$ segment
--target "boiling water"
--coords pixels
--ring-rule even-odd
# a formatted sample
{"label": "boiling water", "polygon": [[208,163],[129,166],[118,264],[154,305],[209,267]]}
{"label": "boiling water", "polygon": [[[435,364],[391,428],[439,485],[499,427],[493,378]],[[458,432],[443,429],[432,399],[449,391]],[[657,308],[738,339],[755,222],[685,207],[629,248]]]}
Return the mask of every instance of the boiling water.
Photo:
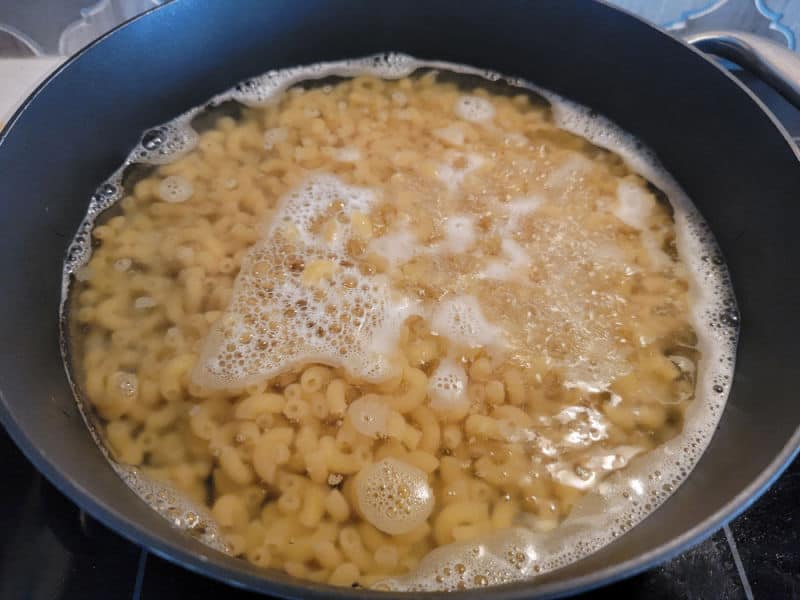
{"label": "boiling water", "polygon": [[[427,554],[410,574],[379,581],[378,588],[408,590],[454,589],[495,584],[531,577],[573,562],[612,541],[654,510],[686,477],[709,442],[724,407],[734,365],[737,315],[727,273],[711,235],[697,210],[649,151],[615,125],[581,106],[525,82],[459,65],[423,61],[394,54],[267,73],[213,99],[217,105],[230,100],[253,106],[265,105],[296,83],[333,76],[347,77],[366,74],[394,80],[424,68],[433,68],[527,89],[549,100],[557,125],[621,156],[632,171],[640,174],[666,194],[674,212],[677,248],[689,271],[691,320],[701,355],[696,376],[695,398],[688,408],[681,433],[625,466],[638,452],[619,449],[610,476],[590,488],[560,525],[540,520],[471,540],[442,546]],[[456,343],[503,348],[509,345],[501,330],[488,321],[472,296],[450,296],[431,309],[397,296],[384,278],[374,276],[359,288],[360,304],[379,307],[383,318],[364,323],[346,344],[334,337],[302,334],[302,324],[288,317],[280,331],[268,330],[255,343],[274,350],[284,362],[244,361],[227,342],[249,336],[244,323],[230,318],[213,331],[193,375],[195,381],[207,387],[243,386],[276,375],[296,361],[336,364],[360,379],[380,381],[394,375],[385,353],[406,316],[424,313],[434,328]],[[68,254],[64,272],[64,308],[73,277],[84,280],[91,251],[90,236],[96,218],[122,197],[122,172],[131,163],[166,165],[193,149],[199,138],[190,125],[201,109],[194,109],[172,122],[146,134],[120,170],[99,188]],[[328,262],[342,263],[345,250],[334,243],[321,247],[311,229],[318,208],[342,200],[349,213],[367,213],[376,201],[369,190],[345,185],[335,178],[321,176],[310,180],[283,202],[265,237],[301,247],[305,256],[315,258],[323,272]],[[379,503],[364,510],[370,522],[390,534],[407,532],[427,518],[433,506],[429,487],[420,484],[420,470],[390,458],[369,466],[359,484],[365,498],[373,488],[401,483],[414,494],[402,505],[405,522],[385,517],[398,507]],[[132,468],[116,465],[128,485],[162,514],[216,548],[225,548],[209,512]],[[274,269],[290,269],[280,246],[265,244],[257,246],[248,257],[233,298],[233,314],[244,315],[253,304],[258,281]],[[466,373],[458,361],[445,358],[431,375],[427,389],[431,407],[441,412],[464,410]],[[327,332],[346,308],[334,306],[333,312],[306,287],[288,281],[273,297],[282,303],[302,301]],[[371,249],[391,264],[403,264],[422,250],[406,230],[401,225],[372,241]],[[503,259],[484,264],[478,278],[503,281],[528,264],[529,256],[511,237],[502,241]],[[449,220],[438,250],[459,255],[476,242],[476,222],[468,215]],[[371,428],[390,428],[392,415],[366,396],[350,404],[351,418],[368,436]],[[457,155],[436,173],[445,186],[454,190],[484,161],[481,155]],[[463,95],[454,109],[461,120],[482,125],[492,120],[495,108],[481,96]],[[640,230],[644,217],[636,190],[621,188],[615,214],[620,221]],[[192,196],[192,190],[186,179],[166,177],[157,192],[165,202],[182,203]],[[601,389],[609,376],[601,351],[585,347],[599,355],[593,372],[574,374],[575,385]],[[543,205],[539,197],[509,201],[506,216],[508,229]],[[435,136],[456,147],[464,134],[457,126],[436,130]],[[325,274],[343,286],[360,276],[351,266]],[[361,158],[357,148],[340,148],[336,160],[355,163]],[[285,140],[286,132],[275,128],[264,135],[265,148]],[[346,240],[358,222],[351,220],[337,233]],[[136,308],[148,308],[148,297],[141,297]]]}

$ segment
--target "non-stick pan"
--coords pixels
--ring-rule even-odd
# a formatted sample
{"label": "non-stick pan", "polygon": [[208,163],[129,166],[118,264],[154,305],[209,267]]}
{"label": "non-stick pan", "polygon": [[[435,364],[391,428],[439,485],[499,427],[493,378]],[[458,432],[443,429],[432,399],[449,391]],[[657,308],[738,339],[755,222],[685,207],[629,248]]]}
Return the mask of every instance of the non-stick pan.
{"label": "non-stick pan", "polygon": [[800,444],[798,341],[800,337],[800,171],[797,153],[780,125],[744,87],[700,53],[634,17],[590,0],[428,0],[424,2],[374,2],[370,0],[239,0],[235,1],[177,0],[120,28],[74,57],[36,91],[9,123],[0,139],[0,276],[0,419],[30,460],[60,489],[105,524],[156,553],[204,575],[278,596],[332,598],[381,596],[376,592],[332,588],[269,572],[211,550],[177,530],[136,497],[115,474],[89,435],[67,383],[59,349],[58,313],[63,255],[96,186],[116,169],[143,132],[247,78],[270,69],[389,51],[480,66],[527,79],[596,109],[651,146],[698,206],[717,238],[731,272],[742,320],[735,378],[728,404],[713,440],[692,474],[663,506],[617,541],[583,560],[534,581],[479,591],[481,597],[508,598],[553,597],[600,585],[653,566],[703,539],[754,501],[789,462]]}

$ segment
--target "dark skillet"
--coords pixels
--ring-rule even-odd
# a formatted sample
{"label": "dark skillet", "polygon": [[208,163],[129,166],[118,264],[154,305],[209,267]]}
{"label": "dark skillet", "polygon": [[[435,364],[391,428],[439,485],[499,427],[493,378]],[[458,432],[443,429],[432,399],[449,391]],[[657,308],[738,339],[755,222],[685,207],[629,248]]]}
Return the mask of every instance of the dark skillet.
{"label": "dark skillet", "polygon": [[386,595],[305,583],[215,552],[173,528],[130,492],[99,453],[78,411],[66,379],[59,350],[58,315],[62,263],[66,247],[84,213],[94,188],[119,166],[145,129],[170,119],[241,80],[270,69],[394,50],[417,56],[479,66],[528,79],[596,109],[651,146],[697,204],[717,238],[732,275],[742,322],[735,379],[726,411],[709,448],[689,478],[662,507],[620,539],[590,557],[534,582],[463,593],[458,597],[529,598],[562,595],[597,586],[644,570],[700,541],[754,502],[790,460],[800,444],[797,352],[800,335],[800,167],[795,149],[773,117],[736,81],[697,52],[634,17],[589,0],[373,2],[368,0],[238,0],[234,2],[178,0],[129,23],[80,53],[37,90],[6,127],[0,139],[0,198],[4,211],[0,232],[0,267],[4,284],[0,300],[0,419],[30,460],[60,489],[89,512],[130,539],[194,571],[240,586],[280,596],[328,598],[366,597]]}

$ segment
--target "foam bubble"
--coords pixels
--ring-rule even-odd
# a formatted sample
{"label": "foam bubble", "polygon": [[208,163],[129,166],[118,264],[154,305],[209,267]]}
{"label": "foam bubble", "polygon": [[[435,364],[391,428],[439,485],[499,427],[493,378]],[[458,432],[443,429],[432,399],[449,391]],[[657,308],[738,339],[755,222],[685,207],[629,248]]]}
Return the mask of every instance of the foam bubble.
{"label": "foam bubble", "polygon": [[491,120],[494,116],[495,110],[490,100],[482,97],[471,95],[462,95],[456,101],[454,108],[455,114],[461,119],[473,122],[485,122]]}
{"label": "foam bubble", "polygon": [[93,275],[92,269],[87,265],[82,266],[82,267],[75,271],[75,279],[80,282],[85,282],[90,281]]}
{"label": "foam bubble", "polygon": [[528,138],[524,134],[516,132],[506,134],[504,141],[505,143],[513,147],[524,147],[530,144]]}
{"label": "foam bubble", "polygon": [[[331,76],[350,77],[369,75],[381,78],[395,79],[407,76],[421,66],[417,60],[407,55],[396,53],[387,53],[362,58],[331,62],[326,62],[280,70],[272,70],[264,74],[240,83],[233,89],[216,97],[215,100],[219,102],[229,99],[233,99],[250,106],[261,106],[272,102],[280,93],[297,84]],[[402,96],[398,95],[392,101],[401,105],[405,103]]]}
{"label": "foam bubble", "polygon": [[466,176],[479,168],[485,163],[485,159],[477,153],[464,153],[452,150],[449,150],[444,153],[445,162],[436,168],[436,176],[441,181],[451,190],[457,189]]}
{"label": "foam bubble", "polygon": [[464,143],[465,137],[465,133],[462,127],[457,123],[433,130],[432,133],[436,138],[451,145],[461,147]]}
{"label": "foam bubble", "polygon": [[263,137],[265,149],[270,150],[274,148],[279,143],[285,141],[288,137],[288,130],[283,127],[279,127],[275,128],[272,128],[265,131]]}
{"label": "foam bubble", "polygon": [[488,279],[507,280],[519,274],[522,269],[528,268],[531,262],[531,257],[526,249],[516,241],[513,237],[519,228],[519,221],[538,210],[545,203],[545,198],[538,196],[532,196],[513,199],[503,205],[506,215],[506,221],[498,229],[498,233],[502,236],[501,243],[502,258],[489,260],[482,270],[478,274],[479,278]]}
{"label": "foam bubble", "polygon": [[130,164],[135,162],[155,165],[168,164],[195,147],[199,138],[196,132],[191,126],[191,121],[200,112],[201,108],[197,107],[178,117],[172,121],[147,132],[141,138],[139,143],[125,163]]}
{"label": "foam bubble", "polygon": [[383,437],[388,437],[393,431],[397,429],[396,424],[399,420],[402,425],[402,418],[397,412],[392,410],[378,395],[367,395],[355,400],[348,406],[347,415],[354,428],[360,433],[370,438]]}
{"label": "foam bubble", "polygon": [[445,239],[442,245],[449,252],[458,254],[466,252],[469,248],[473,246],[476,240],[475,228],[475,218],[468,215],[450,216],[445,223]]}
{"label": "foam bubble", "polygon": [[470,402],[467,393],[467,375],[462,365],[449,358],[441,361],[429,379],[428,388],[428,395],[430,399],[430,405],[435,411],[447,414],[453,412],[459,414],[464,413],[469,407]]}
{"label": "foam bubble", "polygon": [[170,203],[181,203],[191,198],[194,192],[194,189],[190,181],[179,175],[171,175],[162,180],[157,189],[158,196],[164,201]]}
{"label": "foam bubble", "polygon": [[545,198],[538,196],[529,196],[531,197],[514,198],[506,204],[506,209],[509,215],[506,227],[506,231],[513,233],[517,226],[520,218],[533,213],[539,209],[545,201]]}
{"label": "foam bubble", "polygon": [[155,299],[149,296],[139,296],[134,301],[134,308],[141,310],[151,308],[157,305],[158,303]]}
{"label": "foam bubble", "polygon": [[116,260],[113,266],[116,271],[120,272],[124,272],[130,269],[132,265],[132,259],[126,257]]}
{"label": "foam bubble", "polygon": [[406,219],[401,222],[394,224],[389,232],[381,236],[370,241],[368,248],[369,252],[374,253],[386,259],[390,266],[406,263],[422,249],[416,236],[408,227],[408,220]]}
{"label": "foam bubble", "polygon": [[137,374],[123,371],[117,371],[109,376],[109,385],[113,388],[122,396],[128,398],[133,398],[137,396],[139,387]]}
{"label": "foam bubble", "polygon": [[577,180],[590,171],[594,166],[591,160],[579,153],[573,151],[569,156],[560,166],[548,175],[545,183],[548,188],[555,189],[567,189]]}
{"label": "foam bubble", "polygon": [[564,444],[574,447],[586,447],[607,438],[608,421],[601,412],[591,407],[579,406],[570,406],[563,409],[552,418],[563,425],[570,425],[569,432],[563,439]]}
{"label": "foam bubble", "polygon": [[378,529],[386,533],[397,535],[412,531],[426,521],[434,508],[434,494],[428,483],[425,472],[409,464],[395,458],[386,458],[378,462],[368,465],[359,473],[356,493],[360,509],[365,519]]}
{"label": "foam bubble", "polygon": [[431,326],[433,331],[456,344],[468,347],[488,347],[501,348],[503,344],[503,333],[501,329],[487,320],[483,314],[478,300],[474,296],[462,295],[443,299],[434,309],[431,318]]}
{"label": "foam bubble", "polygon": [[526,268],[530,265],[531,259],[528,253],[521,245],[511,238],[503,238],[501,241],[501,247],[504,257],[503,259],[493,259],[488,262],[478,275],[478,277],[488,279],[506,280],[510,279],[521,270]]}
{"label": "foam bubble", "polygon": [[406,94],[400,91],[396,91],[391,94],[391,99],[394,105],[401,107],[407,105],[407,98]]}
{"label": "foam bubble", "polygon": [[629,463],[631,459],[643,452],[641,448],[633,446],[620,446],[607,450],[599,449],[584,462],[586,467],[593,470],[600,470],[610,472],[618,470],[625,467]]}
{"label": "foam bubble", "polygon": [[629,226],[639,230],[645,229],[648,218],[655,208],[656,204],[654,197],[640,186],[625,180],[619,182],[617,190],[617,204],[613,211],[615,216]]}
{"label": "foam bubble", "polygon": [[361,153],[359,149],[354,147],[345,147],[336,150],[335,157],[336,161],[354,163],[359,161],[361,158]]}
{"label": "foam bubble", "polygon": [[207,509],[189,500],[172,486],[148,477],[140,469],[112,462],[112,466],[124,482],[147,504],[170,522],[173,526],[186,532],[212,548],[228,554],[228,546],[218,526]]}
{"label": "foam bubble", "polygon": [[489,535],[478,541],[460,542],[436,548],[423,559],[412,574],[384,580],[381,584],[381,589],[415,592],[434,591],[453,591],[500,584],[525,578],[527,573],[538,571],[538,563],[545,545],[544,536],[522,528],[515,528]]}

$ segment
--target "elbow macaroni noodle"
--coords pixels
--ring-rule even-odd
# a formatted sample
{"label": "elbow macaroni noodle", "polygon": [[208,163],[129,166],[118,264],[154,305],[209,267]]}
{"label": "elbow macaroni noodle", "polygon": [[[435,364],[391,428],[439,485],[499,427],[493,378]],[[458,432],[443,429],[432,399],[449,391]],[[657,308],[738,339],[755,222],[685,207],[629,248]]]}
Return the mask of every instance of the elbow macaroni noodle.
{"label": "elbow macaroni noodle", "polygon": [[[294,576],[343,586],[368,585],[411,571],[433,548],[518,525],[523,514],[546,525],[564,519],[580,495],[629,459],[677,435],[693,393],[696,337],[688,319],[686,275],[675,250],[669,208],[616,156],[554,126],[547,108],[525,94],[503,95],[477,89],[469,95],[430,74],[391,81],[362,76],[331,85],[289,89],[278,102],[244,111],[240,120],[221,116],[189,153],[142,178],[93,234],[99,244],[81,278],[71,319],[81,330],[77,363],[84,392],[104,422],[105,438],[114,457],[176,487],[196,502],[209,507],[232,552],[261,567],[281,569]],[[310,361],[242,386],[210,387],[192,379],[207,338],[228,313],[242,266],[286,194],[320,171],[351,185],[384,190],[383,200],[345,219],[317,219],[309,227],[332,240],[347,226],[346,253],[369,276],[386,275],[394,286],[422,303],[455,297],[455,286],[475,290],[488,322],[473,322],[469,334],[488,343],[456,344],[432,328],[431,319],[415,314],[400,322],[386,378],[369,382],[330,361]],[[428,513],[406,527],[380,526],[359,494],[368,470],[399,463],[422,488]],[[320,293],[341,267],[325,257],[304,263],[297,257],[301,284]],[[500,322],[520,325],[502,342],[491,341]],[[566,281],[548,260],[573,261]],[[466,248],[477,247],[489,258],[475,264]],[[489,197],[506,211],[502,219],[488,208]],[[564,239],[562,255],[541,250]],[[455,219],[453,196],[469,216]],[[521,250],[525,235],[543,245]],[[570,319],[579,313],[596,314],[598,321]],[[580,373],[580,360],[590,361],[590,373]],[[517,285],[524,272],[534,287]],[[417,491],[402,484],[397,497]]]}

